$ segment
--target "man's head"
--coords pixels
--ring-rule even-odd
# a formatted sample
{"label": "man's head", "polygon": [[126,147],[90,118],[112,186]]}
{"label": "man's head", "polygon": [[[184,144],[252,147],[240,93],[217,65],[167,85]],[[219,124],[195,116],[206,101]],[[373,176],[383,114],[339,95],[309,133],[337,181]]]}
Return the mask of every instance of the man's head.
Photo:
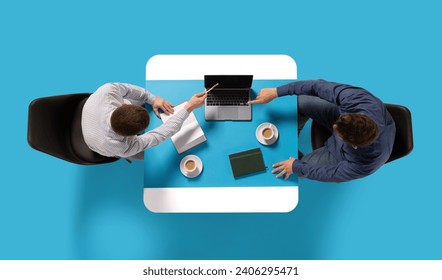
{"label": "man's head", "polygon": [[140,106],[134,105],[123,104],[114,111],[111,116],[111,126],[114,131],[118,134],[124,136],[132,136],[147,128],[150,120],[149,115],[146,109]]}
{"label": "man's head", "polygon": [[340,116],[333,126],[333,128],[338,136],[342,139],[347,143],[352,145],[354,148],[366,146],[372,144],[375,140],[378,134],[378,128],[376,124],[372,119],[365,115],[361,114],[346,114]]}

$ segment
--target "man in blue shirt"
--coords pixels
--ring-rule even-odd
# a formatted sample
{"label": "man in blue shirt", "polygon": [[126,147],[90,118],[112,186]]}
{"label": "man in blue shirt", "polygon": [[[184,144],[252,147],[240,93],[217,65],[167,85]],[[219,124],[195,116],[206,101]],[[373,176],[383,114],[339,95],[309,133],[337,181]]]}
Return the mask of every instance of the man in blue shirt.
{"label": "man in blue shirt", "polygon": [[283,176],[286,180],[291,174],[296,173],[300,176],[315,180],[329,182],[343,182],[364,177],[376,171],[388,160],[393,147],[395,135],[395,125],[383,102],[364,89],[354,86],[321,80],[308,80],[295,82],[276,88],[265,88],[260,91],[255,100],[248,102],[252,104],[265,104],[278,97],[289,95],[298,95],[298,134],[310,117],[331,131],[333,135],[326,141],[324,146],[299,159],[292,158],[274,164],[272,173],[278,173],[277,177]]}

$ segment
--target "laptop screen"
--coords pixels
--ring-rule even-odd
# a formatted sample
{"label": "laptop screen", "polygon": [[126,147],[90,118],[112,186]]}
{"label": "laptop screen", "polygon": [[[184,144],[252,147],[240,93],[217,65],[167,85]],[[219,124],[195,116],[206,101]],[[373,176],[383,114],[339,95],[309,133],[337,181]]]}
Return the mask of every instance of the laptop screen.
{"label": "laptop screen", "polygon": [[216,87],[219,88],[251,88],[252,85],[253,75],[205,75],[204,78],[204,87],[207,89],[213,86],[214,84],[218,83],[220,84]]}

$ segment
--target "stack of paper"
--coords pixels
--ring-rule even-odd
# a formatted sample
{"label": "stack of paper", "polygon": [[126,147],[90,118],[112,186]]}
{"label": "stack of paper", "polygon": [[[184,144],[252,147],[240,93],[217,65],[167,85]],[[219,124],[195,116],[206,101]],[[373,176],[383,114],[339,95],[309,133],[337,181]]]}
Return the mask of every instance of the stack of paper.
{"label": "stack of paper", "polygon": [[[204,133],[199,124],[193,112],[191,112],[188,117],[184,122],[179,132],[172,136],[171,139],[178,153],[180,154],[206,141],[207,140]],[[176,113],[183,109],[188,102],[183,103],[174,107],[174,112]],[[174,115],[167,115],[163,113],[159,115],[164,124],[167,120]]]}

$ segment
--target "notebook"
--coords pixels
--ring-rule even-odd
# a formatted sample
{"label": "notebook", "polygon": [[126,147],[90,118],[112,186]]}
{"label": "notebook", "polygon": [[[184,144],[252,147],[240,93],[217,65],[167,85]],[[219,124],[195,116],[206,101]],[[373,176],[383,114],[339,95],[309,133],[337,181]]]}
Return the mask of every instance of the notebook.
{"label": "notebook", "polygon": [[[206,137],[195,116],[192,111],[184,122],[180,130],[176,134],[171,137],[171,141],[172,141],[179,155],[180,154],[189,150],[194,147],[206,141],[207,141]],[[174,114],[185,108],[187,101],[174,107]],[[164,123],[174,115],[167,115],[161,112],[160,116],[163,123]]]}
{"label": "notebook", "polygon": [[248,102],[251,96],[251,88],[253,79],[253,75],[204,75],[204,85],[207,90],[215,84],[218,83],[219,85],[211,91],[209,92],[205,101],[205,120],[252,120],[252,111],[251,106]]}
{"label": "notebook", "polygon": [[266,167],[264,163],[262,153],[260,148],[255,148],[257,149],[253,149],[233,154],[229,155],[229,159],[231,164],[233,175],[236,178],[240,176],[246,175],[266,170]]}

